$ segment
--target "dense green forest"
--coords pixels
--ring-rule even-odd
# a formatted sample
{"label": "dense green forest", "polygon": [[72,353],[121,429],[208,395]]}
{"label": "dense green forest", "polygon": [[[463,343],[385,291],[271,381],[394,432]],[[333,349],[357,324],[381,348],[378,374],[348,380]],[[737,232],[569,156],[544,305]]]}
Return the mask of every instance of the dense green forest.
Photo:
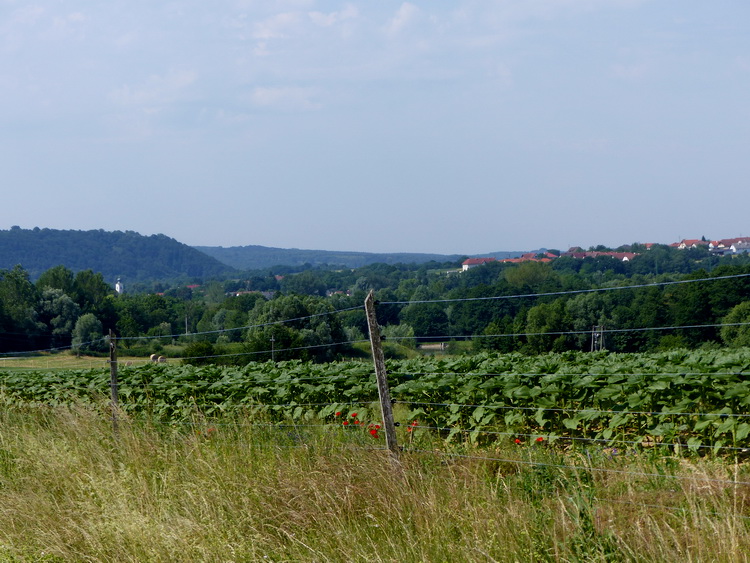
{"label": "dense green forest", "polygon": [[102,274],[105,279],[114,281],[117,277],[122,277],[130,283],[154,280],[181,280],[216,278],[233,273],[233,268],[186,245],[164,235],[144,236],[131,231],[107,231],[101,230],[85,231],[11,227],[11,230],[0,230],[0,268],[11,268],[18,264],[22,264],[33,280],[50,268],[62,263],[75,272],[89,269]]}
{"label": "dense green forest", "polygon": [[750,331],[744,323],[750,321],[750,258],[747,254],[719,257],[703,249],[682,250],[656,245],[626,263],[608,256],[580,259],[563,256],[550,262],[490,263],[462,272],[458,262],[389,265],[376,264],[352,270],[310,269],[299,272],[260,271],[237,278],[189,285],[143,284],[140,291],[117,294],[100,273],[57,266],[41,273],[35,281],[21,265],[0,271],[0,353],[61,347],[89,351],[104,348],[101,335],[112,329],[133,352],[143,353],[173,344],[190,344],[193,356],[228,354],[222,361],[239,363],[270,358],[269,346],[276,360],[298,358],[325,361],[351,353],[351,343],[364,339],[368,331],[362,302],[370,290],[376,291],[378,319],[388,340],[408,349],[422,342],[463,342],[462,349],[530,352],[590,350],[594,325],[604,327],[603,347],[620,352],[663,350],[678,347],[750,345]]}

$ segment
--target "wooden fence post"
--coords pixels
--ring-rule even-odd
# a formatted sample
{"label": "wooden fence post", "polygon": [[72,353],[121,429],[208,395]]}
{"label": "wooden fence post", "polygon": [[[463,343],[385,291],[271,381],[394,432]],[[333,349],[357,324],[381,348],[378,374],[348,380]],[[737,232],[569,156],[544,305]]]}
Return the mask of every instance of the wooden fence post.
{"label": "wooden fence post", "polygon": [[116,338],[112,330],[110,328],[109,333],[110,357],[109,361],[110,365],[110,382],[113,431],[117,433],[118,429],[117,412],[119,408],[118,386],[117,369],[117,357]]}
{"label": "wooden fence post", "polygon": [[387,379],[386,369],[379,327],[375,311],[374,293],[371,289],[365,301],[365,307],[368,323],[371,346],[377,381],[387,448],[395,455],[398,456],[398,449],[392,405]]}

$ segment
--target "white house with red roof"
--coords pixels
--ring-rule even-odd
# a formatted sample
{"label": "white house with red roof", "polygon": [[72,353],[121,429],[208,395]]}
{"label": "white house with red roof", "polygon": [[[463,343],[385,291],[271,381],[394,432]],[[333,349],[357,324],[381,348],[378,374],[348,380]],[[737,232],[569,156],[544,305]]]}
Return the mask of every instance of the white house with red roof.
{"label": "white house with red roof", "polygon": [[595,258],[602,256],[607,256],[626,262],[632,260],[639,253],[627,252],[603,251],[583,251],[579,252],[571,252],[563,253],[562,256],[570,257],[578,259]]}
{"label": "white house with red roof", "polygon": [[701,246],[708,246],[710,245],[709,241],[706,241],[702,239],[684,239],[679,243],[677,244],[677,248],[682,249],[693,248],[697,248]]}
{"label": "white house with red roof", "polygon": [[557,255],[549,252],[539,253],[531,252],[529,253],[524,253],[521,257],[517,258],[509,258],[501,260],[504,263],[517,263],[530,261],[539,262],[550,262],[558,257]]}
{"label": "white house with red roof", "polygon": [[737,238],[722,239],[709,242],[709,249],[718,248],[728,248],[738,243],[750,243],[750,237],[735,237]]}
{"label": "white house with red roof", "polygon": [[462,270],[465,271],[471,268],[487,264],[496,261],[496,259],[491,257],[486,258],[470,258],[465,260],[462,264]]}
{"label": "white house with red roof", "polygon": [[714,253],[719,254],[736,254],[750,251],[750,237],[734,237],[736,238],[723,239],[709,242],[709,250]]}

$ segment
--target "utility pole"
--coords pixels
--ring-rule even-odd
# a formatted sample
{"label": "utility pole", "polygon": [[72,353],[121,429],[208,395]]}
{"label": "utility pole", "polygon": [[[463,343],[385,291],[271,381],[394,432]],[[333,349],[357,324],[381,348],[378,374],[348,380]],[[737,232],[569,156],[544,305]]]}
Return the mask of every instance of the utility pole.
{"label": "utility pole", "polygon": [[272,360],[275,364],[275,352],[274,348],[275,338],[273,335],[270,337],[271,349],[272,356]]}
{"label": "utility pole", "polygon": [[605,349],[604,342],[604,325],[596,325],[592,327],[591,352],[597,351],[601,351]]}

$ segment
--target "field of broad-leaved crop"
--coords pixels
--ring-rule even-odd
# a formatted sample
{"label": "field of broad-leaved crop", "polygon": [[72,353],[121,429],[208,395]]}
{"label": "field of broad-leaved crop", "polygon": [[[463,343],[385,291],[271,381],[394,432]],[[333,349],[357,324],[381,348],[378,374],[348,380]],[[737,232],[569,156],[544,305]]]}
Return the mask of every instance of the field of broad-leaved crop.
{"label": "field of broad-leaved crop", "polygon": [[[675,351],[654,354],[564,353],[530,357],[516,354],[481,354],[444,359],[388,361],[388,378],[398,420],[403,424],[417,420],[420,428],[449,440],[469,440],[480,445],[501,440],[518,443],[541,441],[568,445],[590,441],[639,447],[670,446],[699,452],[741,450],[750,445],[750,349],[733,350]],[[178,421],[198,415],[208,418],[234,413],[257,414],[267,422],[321,421],[338,424],[354,411],[362,423],[379,421],[378,394],[371,362],[316,364],[291,361],[276,363],[251,363],[243,368],[168,364],[121,367],[118,373],[121,410],[133,416],[146,415],[162,420]],[[0,370],[1,399],[9,404],[105,404],[109,393],[109,369],[44,371]]]}

